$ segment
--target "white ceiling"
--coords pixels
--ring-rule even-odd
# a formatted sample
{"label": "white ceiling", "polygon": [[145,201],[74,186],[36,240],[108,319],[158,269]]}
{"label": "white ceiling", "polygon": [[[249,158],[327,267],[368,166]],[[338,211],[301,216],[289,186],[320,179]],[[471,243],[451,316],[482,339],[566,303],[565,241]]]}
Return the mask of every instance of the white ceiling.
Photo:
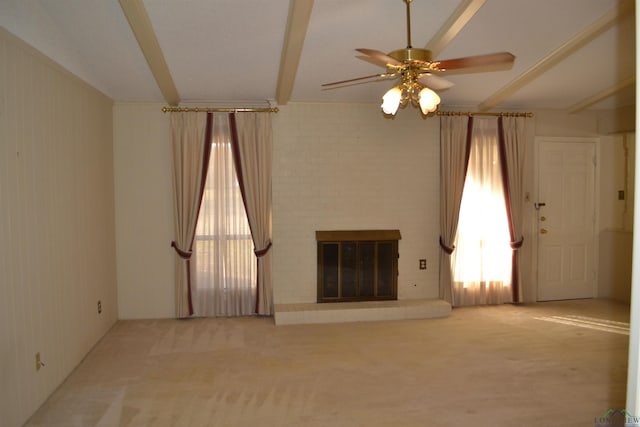
{"label": "white ceiling", "polygon": [[[320,84],[381,72],[385,70],[355,58],[355,48],[369,48],[386,52],[406,47],[405,4],[402,0],[291,0],[313,5],[308,22],[304,19],[290,23],[290,0],[121,0],[128,2],[142,1],[181,102],[252,103],[275,99],[281,102],[378,102],[383,92],[394,84],[389,81],[354,85],[338,89],[322,90]],[[590,109],[608,109],[631,105],[635,103],[635,20],[632,11],[565,57],[552,61],[554,52],[581,36],[588,37],[590,29],[619,4],[633,6],[633,0],[413,0],[411,6],[413,47],[426,47],[457,8],[472,5],[480,8],[435,58],[444,59],[506,51],[517,56],[512,69],[485,73],[453,74],[445,77],[456,85],[441,93],[443,107],[477,108],[505,87],[503,99],[492,107],[498,109],[569,109],[592,97],[596,100]],[[130,101],[163,101],[163,96],[118,0],[0,0],[0,25],[27,42],[115,100]],[[297,67],[295,49],[284,48],[292,35],[305,36]],[[290,96],[278,92],[278,80],[287,66],[296,79],[287,78],[280,84],[291,89]],[[290,61],[280,61],[286,50]]]}

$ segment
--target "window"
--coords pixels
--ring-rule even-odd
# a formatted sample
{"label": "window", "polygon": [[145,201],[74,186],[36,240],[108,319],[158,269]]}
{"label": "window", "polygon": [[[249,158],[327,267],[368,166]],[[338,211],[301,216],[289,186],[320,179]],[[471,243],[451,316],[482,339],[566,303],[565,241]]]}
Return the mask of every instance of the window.
{"label": "window", "polygon": [[195,316],[234,316],[254,314],[256,289],[256,260],[253,250],[253,242],[234,166],[227,115],[213,115],[213,125],[211,153],[204,193],[196,230],[192,270],[195,279],[192,292]]}
{"label": "window", "polygon": [[475,119],[472,137],[472,143],[468,169],[463,192],[454,253],[452,257],[454,289],[456,299],[461,305],[490,304],[501,303],[510,299],[511,287],[511,268],[512,254],[498,149],[497,122],[493,119]]}

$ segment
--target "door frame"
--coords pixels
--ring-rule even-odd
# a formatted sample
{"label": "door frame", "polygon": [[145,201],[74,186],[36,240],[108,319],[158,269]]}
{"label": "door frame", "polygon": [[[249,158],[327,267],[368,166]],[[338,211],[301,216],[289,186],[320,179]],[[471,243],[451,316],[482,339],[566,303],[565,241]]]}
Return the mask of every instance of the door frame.
{"label": "door frame", "polygon": [[594,242],[593,259],[594,273],[592,288],[592,298],[596,298],[598,293],[599,269],[599,246],[598,225],[600,221],[600,137],[561,137],[535,136],[534,140],[533,155],[533,174],[532,195],[525,194],[525,198],[530,202],[531,210],[529,231],[532,238],[532,251],[531,255],[532,269],[532,276],[534,280],[534,285],[530,295],[535,297],[534,301],[538,302],[539,274],[539,235],[538,231],[539,217],[539,210],[535,209],[534,203],[539,201],[537,199],[539,188],[539,169],[540,165],[539,152],[539,147],[542,142],[561,143],[590,143],[594,144],[594,181],[593,185],[594,191],[594,216],[593,225]]}

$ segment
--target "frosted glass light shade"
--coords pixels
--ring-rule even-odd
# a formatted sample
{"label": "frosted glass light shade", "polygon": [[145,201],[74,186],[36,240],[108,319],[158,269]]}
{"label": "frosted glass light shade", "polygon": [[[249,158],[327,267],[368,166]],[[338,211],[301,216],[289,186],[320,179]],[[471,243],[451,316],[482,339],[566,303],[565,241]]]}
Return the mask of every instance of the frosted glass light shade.
{"label": "frosted glass light shade", "polygon": [[436,110],[441,100],[439,96],[435,92],[425,86],[419,93],[419,103],[422,113],[426,115],[427,114]]}
{"label": "frosted glass light shade", "polygon": [[385,93],[381,107],[384,113],[387,114],[395,115],[399,107],[402,95],[402,91],[397,85],[391,89]]}

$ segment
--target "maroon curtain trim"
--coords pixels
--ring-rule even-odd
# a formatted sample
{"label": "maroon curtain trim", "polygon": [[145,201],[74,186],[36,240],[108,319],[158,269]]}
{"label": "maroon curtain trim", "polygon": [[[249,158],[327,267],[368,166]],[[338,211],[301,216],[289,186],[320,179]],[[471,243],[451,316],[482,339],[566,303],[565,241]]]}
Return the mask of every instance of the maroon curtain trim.
{"label": "maroon curtain trim", "polygon": [[514,250],[520,249],[522,247],[524,239],[525,238],[521,237],[520,240],[510,242],[510,247]]}
{"label": "maroon curtain trim", "polygon": [[447,246],[444,242],[442,236],[440,236],[439,242],[441,249],[445,251],[448,255],[450,255],[454,252],[455,248],[456,247],[452,245],[451,247]]}
{"label": "maroon curtain trim", "polygon": [[[197,206],[198,212],[198,216],[202,202],[206,184],[206,179],[207,177],[211,151],[212,127],[212,113],[207,113],[207,118],[205,134],[205,139],[202,170],[200,179],[201,181],[198,204]],[[188,300],[189,316],[194,314],[193,305],[191,279],[191,256],[193,249],[193,245],[195,238],[195,228],[194,230],[189,248],[189,258],[187,258],[187,284]]]}
{"label": "maroon curtain trim", "polygon": [[173,247],[176,253],[183,259],[187,260],[191,258],[192,254],[192,252],[188,251],[190,252],[185,251],[178,247],[177,243],[174,241],[171,242],[171,247]]}
{"label": "maroon curtain trim", "polygon": [[499,150],[501,174],[503,183],[503,190],[509,225],[509,230],[511,241],[515,241],[515,235],[513,227],[513,223],[511,207],[511,203],[510,190],[508,180],[508,171],[506,147],[506,143],[504,137],[503,117],[501,115],[498,119]]}
{"label": "maroon curtain trim", "polygon": [[266,255],[269,251],[272,246],[272,242],[270,240],[266,247],[260,250],[254,250],[254,253],[258,259]]}
{"label": "maroon curtain trim", "polygon": [[260,272],[259,267],[260,263],[258,257],[256,257],[256,301],[254,309],[255,314],[258,315],[259,313],[260,290],[259,288]]}
{"label": "maroon curtain trim", "polygon": [[258,250],[254,250],[256,257],[256,279],[257,283],[256,290],[256,298],[255,313],[259,315],[259,290],[258,285],[260,280],[259,263],[259,258],[260,258],[267,254],[272,246],[272,242],[270,240],[268,244],[264,249]]}
{"label": "maroon curtain trim", "polygon": [[[244,180],[240,154],[239,139],[237,129],[236,118],[235,113],[230,113],[229,116],[231,135],[231,139],[232,153],[237,176],[244,206],[248,216],[248,209],[246,199]],[[256,280],[256,296],[255,313],[257,314],[259,310],[259,269],[257,269]],[[251,221],[248,221],[252,238],[254,234]],[[271,243],[266,249],[267,252],[269,250]],[[255,246],[255,239],[254,244]]]}
{"label": "maroon curtain trim", "polygon": [[[246,212],[248,212],[246,200],[245,188],[242,168],[238,134],[235,113],[230,113],[229,118],[231,134],[231,140],[232,154],[239,186],[241,193],[244,207]],[[253,236],[253,231],[251,228],[251,224],[249,221],[249,226]]]}
{"label": "maroon curtain trim", "polygon": [[[473,116],[469,116],[467,124],[467,130],[465,146],[464,174],[463,183],[463,189],[467,174],[469,163],[471,148],[472,136],[473,120]],[[453,253],[455,249],[455,245],[449,246],[446,245],[441,235],[438,241],[442,249],[449,255]],[[460,205],[461,200],[457,201]],[[456,223],[456,229],[457,227],[457,221]],[[454,240],[455,238],[455,232],[454,234]]]}
{"label": "maroon curtain trim", "polygon": [[[522,239],[516,243],[515,238],[515,234],[513,224],[513,219],[511,207],[511,201],[508,177],[508,171],[506,145],[504,133],[503,117],[501,115],[498,119],[498,128],[499,150],[501,174],[503,183],[503,190],[508,220],[509,231],[510,235],[512,252],[512,271],[511,275],[512,287],[512,296],[513,302],[519,302],[518,294],[519,282],[519,278],[517,273],[518,263],[517,261],[518,255],[517,249],[522,245]],[[519,246],[516,248],[513,246]]]}
{"label": "maroon curtain trim", "polygon": [[207,113],[207,119],[205,135],[205,141],[202,172],[201,179],[200,195],[199,198],[198,208],[200,208],[203,198],[205,190],[206,184],[206,179],[208,174],[208,170],[210,161],[212,135],[213,119],[213,113]]}
{"label": "maroon curtain trim", "polygon": [[[464,181],[466,181],[467,174],[468,170],[470,156],[472,141],[472,132],[474,120],[473,116],[468,118],[467,131],[466,139],[465,156]],[[464,182],[463,187],[464,189]]]}

